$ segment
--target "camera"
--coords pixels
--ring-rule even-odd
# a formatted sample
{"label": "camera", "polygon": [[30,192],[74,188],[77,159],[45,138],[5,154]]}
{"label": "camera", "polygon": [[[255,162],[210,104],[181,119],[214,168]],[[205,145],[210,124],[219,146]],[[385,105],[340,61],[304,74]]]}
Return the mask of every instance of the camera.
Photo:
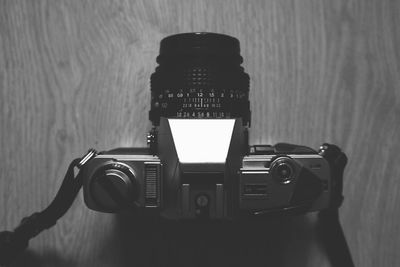
{"label": "camera", "polygon": [[232,220],[255,217],[268,214],[317,211],[325,209],[331,205],[335,182],[333,166],[323,150],[317,151],[308,147],[284,143],[273,145],[249,145],[248,134],[251,118],[249,98],[249,75],[243,70],[239,41],[231,36],[213,33],[184,33],[166,37],[161,41],[156,70],[151,76],[151,106],[149,117],[153,126],[147,137],[148,146],[141,148],[118,148],[99,153],[81,169],[83,179],[84,199],[87,206],[96,211],[113,213],[128,211],[145,217],[152,216],[175,220],[221,219]]}

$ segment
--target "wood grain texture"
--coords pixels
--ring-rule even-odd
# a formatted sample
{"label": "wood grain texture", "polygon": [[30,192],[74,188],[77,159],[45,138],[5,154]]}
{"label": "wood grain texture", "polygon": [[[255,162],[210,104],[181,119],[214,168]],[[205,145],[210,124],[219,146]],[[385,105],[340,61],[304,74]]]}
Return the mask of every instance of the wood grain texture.
{"label": "wood grain texture", "polygon": [[[109,0],[57,1],[1,0],[0,7],[0,229],[12,229],[21,218],[45,207],[53,199],[69,161],[92,147],[102,150],[122,146],[145,146],[145,134],[150,126],[147,115],[150,101],[149,78],[154,69],[160,41],[165,36],[180,32],[205,31],[225,33],[240,39],[245,68],[251,78],[251,104],[252,114],[251,143],[274,143],[282,141],[317,147],[324,142],[332,142],[342,147],[350,159],[345,174],[345,202],[341,209],[341,220],[356,266],[400,266],[400,214],[400,156],[400,1],[391,0],[367,0],[241,1],[237,0],[209,1],[182,0],[158,1],[113,1]],[[150,226],[115,216],[93,212],[85,208],[81,194],[68,213],[51,230],[46,231],[31,242],[29,251],[18,260],[16,266],[267,266],[272,256],[283,266],[330,266],[315,236],[315,215],[310,215],[253,229],[214,230],[212,235],[197,228],[165,226],[150,230]],[[270,238],[272,232],[280,232]]]}

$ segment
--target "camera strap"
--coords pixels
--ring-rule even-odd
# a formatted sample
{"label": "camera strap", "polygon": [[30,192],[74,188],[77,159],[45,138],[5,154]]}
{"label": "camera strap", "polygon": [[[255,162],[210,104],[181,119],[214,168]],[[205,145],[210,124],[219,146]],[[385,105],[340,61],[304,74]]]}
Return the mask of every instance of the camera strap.
{"label": "camera strap", "polygon": [[57,220],[65,214],[71,206],[82,186],[82,177],[79,172],[75,176],[75,168],[80,169],[91,159],[98,153],[95,150],[91,149],[81,158],[74,159],[70,164],[64,178],[60,188],[50,205],[41,212],[36,212],[29,216],[22,219],[21,223],[12,231],[6,231],[0,232],[0,265],[10,264],[14,259],[28,247],[29,240],[34,237],[44,230],[50,228],[56,224]]}
{"label": "camera strap", "polygon": [[319,150],[319,154],[329,161],[331,171],[332,181],[332,191],[330,203],[330,207],[319,212],[318,217],[319,219],[317,227],[317,233],[326,251],[329,260],[334,267],[354,267],[354,265],[348,245],[345,238],[339,218],[339,208],[342,204],[344,199],[343,194],[343,173],[348,160],[346,155],[335,145],[324,143]]}
{"label": "camera strap", "polygon": [[[6,231],[0,232],[0,265],[10,264],[21,253],[28,247],[29,240],[37,235],[44,230],[50,228],[56,224],[57,220],[63,216],[71,206],[82,186],[82,177],[79,172],[75,176],[75,169],[81,169],[91,159],[97,155],[96,151],[91,149],[81,158],[74,159],[70,164],[64,178],[61,186],[54,199],[49,206],[40,212],[36,212],[22,220],[19,226],[12,231]],[[317,231],[330,261],[334,267],[354,267],[349,248],[346,241],[339,219],[339,214],[338,210],[343,200],[342,191],[343,173],[347,160],[346,156],[342,153],[338,147],[332,145],[324,144],[321,148],[319,153],[323,156],[330,162],[332,174],[335,178],[334,191],[332,195],[331,206],[327,209],[319,212],[319,222],[317,227]]]}
{"label": "camera strap", "polygon": [[317,227],[317,233],[325,249],[328,258],[331,263],[333,267],[354,267],[354,265],[349,248],[344,235],[339,219],[339,213],[337,208],[331,208],[326,210],[319,212],[318,217],[319,219]]}
{"label": "camera strap", "polygon": [[[329,162],[332,179],[332,190],[330,202],[330,206],[326,209],[318,212],[317,235],[325,250],[328,258],[333,267],[354,267],[354,265],[348,245],[345,238],[339,218],[339,208],[342,204],[344,199],[343,194],[343,177],[344,169],[347,163],[347,156],[335,145],[325,143],[319,149],[318,154],[324,157]],[[272,210],[263,210],[252,213],[256,216],[268,216],[295,215],[302,214],[309,210],[315,199],[312,198],[308,201],[304,201],[288,207]],[[283,144],[287,147],[291,145]]]}

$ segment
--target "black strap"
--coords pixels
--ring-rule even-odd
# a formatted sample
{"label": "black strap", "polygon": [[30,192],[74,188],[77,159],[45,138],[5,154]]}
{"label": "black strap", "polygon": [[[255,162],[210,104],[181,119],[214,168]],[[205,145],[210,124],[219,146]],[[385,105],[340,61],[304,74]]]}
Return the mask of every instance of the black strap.
{"label": "black strap", "polygon": [[5,265],[9,264],[21,253],[27,248],[30,239],[34,237],[44,230],[49,228],[55,225],[58,219],[62,217],[68,210],[71,206],[79,191],[82,186],[82,177],[78,174],[75,178],[75,167],[79,167],[83,159],[78,158],[72,161],[69,166],[61,186],[54,199],[48,207],[41,212],[37,212],[23,219],[22,220],[19,226],[12,231],[8,231],[0,232],[0,265]]}
{"label": "black strap", "polygon": [[[329,260],[333,267],[354,267],[354,263],[339,220],[339,208],[343,201],[343,175],[344,169],[347,163],[347,157],[337,146],[325,143],[320,148],[318,153],[322,156],[329,162],[332,180],[330,206],[326,209],[319,212],[319,219],[317,227],[317,233],[320,240],[326,251]],[[312,198],[310,202],[302,202],[284,209],[280,209],[264,211],[257,211],[254,215],[275,215],[292,213],[294,214],[305,213],[313,202]],[[285,144],[285,147],[290,147],[290,145]]]}
{"label": "black strap", "polygon": [[346,241],[339,219],[339,213],[337,208],[332,208],[319,212],[319,221],[317,227],[317,232],[320,239],[326,251],[328,258],[331,263],[333,267],[355,267],[351,255],[350,250]]}
{"label": "black strap", "polygon": [[319,220],[317,228],[317,232],[327,253],[328,258],[334,267],[354,267],[354,265],[349,248],[342,229],[339,218],[339,208],[343,202],[343,173],[348,160],[346,155],[340,150],[340,148],[334,145],[325,143],[319,148],[319,154],[325,158],[329,163],[331,168],[332,184],[332,189],[330,203],[330,207],[319,212]]}
{"label": "black strap", "polygon": [[[23,219],[20,224],[13,232],[9,231],[0,232],[0,265],[9,264],[21,253],[27,248],[30,239],[34,237],[44,230],[54,226],[59,218],[60,218],[68,211],[82,186],[82,178],[79,172],[75,178],[75,167],[79,168],[97,153],[93,150],[91,150],[81,159],[76,159],[71,162],[65,176],[61,186],[54,199],[48,207],[42,211],[34,213],[30,216]],[[323,156],[330,162],[332,174],[335,179],[334,189],[332,193],[331,207],[319,213],[319,223],[317,231],[325,247],[329,259],[334,267],[352,267],[354,266],[348,246],[339,221],[338,209],[343,201],[342,190],[343,182],[343,173],[347,160],[346,156],[342,153],[338,147],[328,144],[324,144],[320,149],[319,153]]]}

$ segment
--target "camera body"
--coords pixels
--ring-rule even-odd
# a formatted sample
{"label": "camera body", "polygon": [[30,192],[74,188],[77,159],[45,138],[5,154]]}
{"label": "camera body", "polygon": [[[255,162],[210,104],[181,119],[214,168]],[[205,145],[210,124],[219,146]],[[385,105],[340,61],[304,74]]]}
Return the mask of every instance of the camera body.
{"label": "camera body", "polygon": [[210,33],[188,33],[169,36],[161,41],[160,54],[157,58],[159,65],[151,76],[151,109],[148,115],[154,126],[148,135],[148,148],[121,148],[99,153],[82,168],[85,201],[88,207],[97,211],[114,213],[126,210],[145,216],[160,216],[167,219],[229,219],[233,220],[269,214],[323,210],[332,205],[334,185],[339,184],[333,174],[336,168],[322,150],[318,152],[308,147],[280,143],[274,146],[264,145],[249,145],[248,130],[250,126],[249,77],[243,70],[238,40],[226,35]]}
{"label": "camera body", "polygon": [[329,162],[315,151],[306,147],[286,144],[247,146],[247,128],[243,127],[241,119],[183,119],[161,118],[159,127],[153,129],[149,139],[150,146],[146,148],[121,148],[101,153],[94,158],[81,170],[84,180],[84,198],[88,207],[97,211],[114,213],[123,210],[130,210],[144,216],[160,216],[167,219],[238,219],[260,214],[298,209],[305,211],[323,210],[329,206],[331,191],[331,174]]}

